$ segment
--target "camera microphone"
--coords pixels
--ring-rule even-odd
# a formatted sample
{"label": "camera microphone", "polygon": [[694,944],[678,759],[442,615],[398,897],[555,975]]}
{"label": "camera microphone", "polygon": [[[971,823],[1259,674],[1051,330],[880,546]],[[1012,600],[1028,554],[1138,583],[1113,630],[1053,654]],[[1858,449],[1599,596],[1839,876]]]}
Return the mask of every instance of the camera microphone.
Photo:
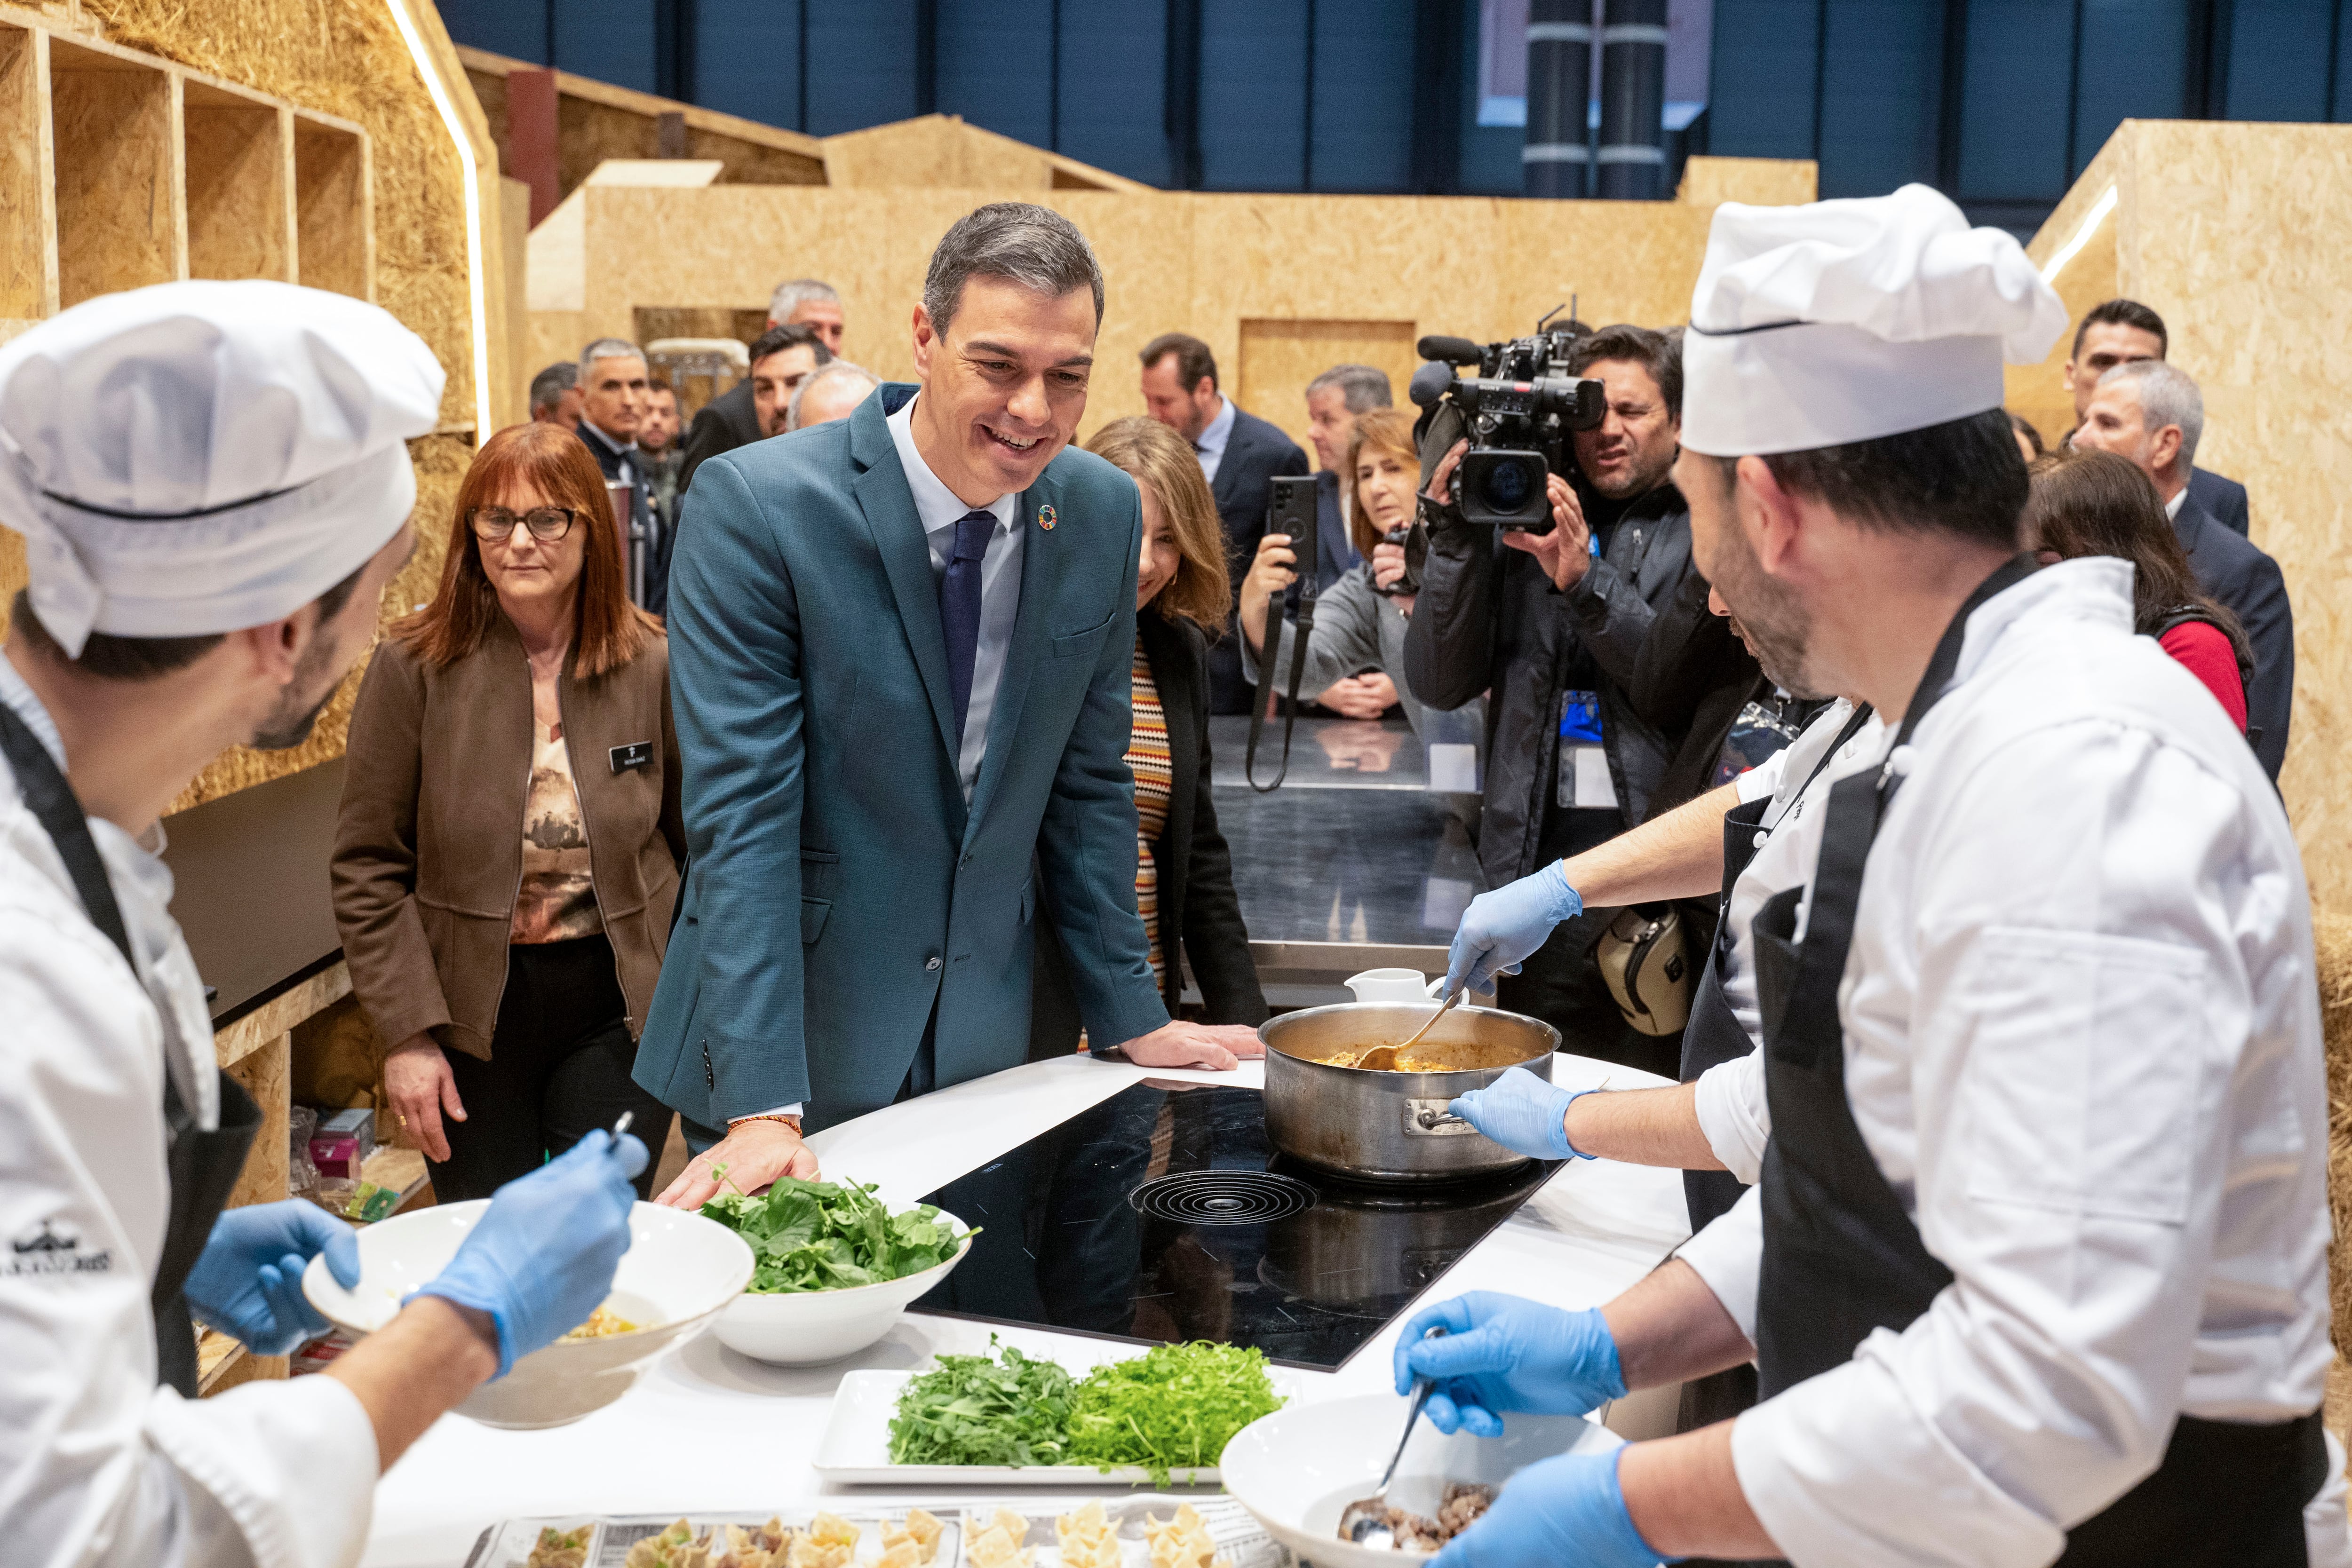
{"label": "camera microphone", "polygon": [[1439,360],[1420,366],[1413,374],[1409,384],[1409,399],[1414,405],[1426,409],[1433,406],[1455,380],[1453,365]]}
{"label": "camera microphone", "polygon": [[1463,338],[1440,335],[1421,337],[1416,346],[1418,353],[1424,360],[1455,365],[1475,365],[1481,363],[1484,352],[1480,345]]}

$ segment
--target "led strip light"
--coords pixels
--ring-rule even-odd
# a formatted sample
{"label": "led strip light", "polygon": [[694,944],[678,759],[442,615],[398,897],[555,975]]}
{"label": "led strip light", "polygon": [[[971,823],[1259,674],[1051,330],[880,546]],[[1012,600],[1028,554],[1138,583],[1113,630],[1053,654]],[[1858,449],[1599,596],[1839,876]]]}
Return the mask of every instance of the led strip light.
{"label": "led strip light", "polygon": [[440,116],[454,142],[465,173],[464,200],[475,402],[475,440],[478,450],[495,426],[491,405],[480,187],[478,162],[463,120],[404,0],[387,0],[388,7]]}
{"label": "led strip light", "polygon": [[2117,203],[2117,187],[2111,184],[2093,204],[2074,234],[2041,270],[2041,277],[2045,284],[2053,284],[2059,274],[2087,244],[2102,223],[2114,210]]}

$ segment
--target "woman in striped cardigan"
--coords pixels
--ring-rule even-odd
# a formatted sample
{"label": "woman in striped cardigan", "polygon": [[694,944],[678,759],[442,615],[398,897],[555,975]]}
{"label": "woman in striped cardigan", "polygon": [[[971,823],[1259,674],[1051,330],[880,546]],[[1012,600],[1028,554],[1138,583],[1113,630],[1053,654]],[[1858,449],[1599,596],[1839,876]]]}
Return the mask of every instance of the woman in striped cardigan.
{"label": "woman in striped cardigan", "polygon": [[[1226,624],[1231,593],[1218,516],[1196,455],[1180,435],[1148,417],[1129,417],[1106,425],[1087,446],[1135,478],[1141,495],[1144,538],[1139,565],[1137,640],[1133,665],[1133,731],[1126,759],[1134,776],[1139,824],[1136,887],[1155,972],[1172,1017],[1178,1011],[1186,966],[1203,999],[1201,1022],[1256,1025],[1267,1017],[1233,880],[1230,853],[1217,825],[1212,794],[1208,729],[1207,641]],[[1078,1045],[1077,1019],[1059,953],[1043,936],[1051,926],[1041,921],[1036,998],[1033,1009],[1033,1058],[1067,1053]]]}

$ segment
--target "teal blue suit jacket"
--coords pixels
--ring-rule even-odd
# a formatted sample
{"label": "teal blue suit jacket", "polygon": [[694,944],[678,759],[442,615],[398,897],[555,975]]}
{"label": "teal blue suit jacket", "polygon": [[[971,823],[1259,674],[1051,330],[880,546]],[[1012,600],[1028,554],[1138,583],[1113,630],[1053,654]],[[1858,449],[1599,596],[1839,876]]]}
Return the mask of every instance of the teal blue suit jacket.
{"label": "teal blue suit jacket", "polygon": [[985,756],[969,810],[959,784],[945,643],[926,537],[885,419],[917,389],[891,383],[848,418],[714,456],[698,471],[682,518],[670,581],[670,662],[691,858],[678,920],[637,1052],[635,1078],[661,1100],[707,1126],[798,1101],[820,1125],[891,1103],[937,1007],[936,1081],[942,1086],[1023,1062],[1029,1030],[1033,919],[1051,917],[1069,956],[1083,1019],[1095,1041],[1123,1042],[1166,1023],[1134,894],[1137,823],[1128,749],[1140,512],[1133,480],[1091,454],[1066,449],[1020,498],[1014,519],[1025,530],[1017,619],[991,716]]}

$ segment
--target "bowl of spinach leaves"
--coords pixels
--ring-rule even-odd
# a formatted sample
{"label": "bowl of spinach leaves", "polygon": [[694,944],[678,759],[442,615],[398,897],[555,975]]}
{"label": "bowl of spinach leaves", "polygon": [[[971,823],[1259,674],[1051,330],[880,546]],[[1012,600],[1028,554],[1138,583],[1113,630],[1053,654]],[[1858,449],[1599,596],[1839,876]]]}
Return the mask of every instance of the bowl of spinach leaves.
{"label": "bowl of spinach leaves", "polygon": [[701,1214],[735,1230],[753,1249],[754,1271],[746,1291],[720,1313],[712,1330],[727,1347],[764,1363],[792,1365],[832,1362],[864,1349],[886,1334],[910,1303],[938,1283],[964,1257],[976,1232],[937,1207],[924,1204],[893,1213],[876,1197],[873,1186],[786,1178],[758,1197],[726,1190],[701,1207]]}

